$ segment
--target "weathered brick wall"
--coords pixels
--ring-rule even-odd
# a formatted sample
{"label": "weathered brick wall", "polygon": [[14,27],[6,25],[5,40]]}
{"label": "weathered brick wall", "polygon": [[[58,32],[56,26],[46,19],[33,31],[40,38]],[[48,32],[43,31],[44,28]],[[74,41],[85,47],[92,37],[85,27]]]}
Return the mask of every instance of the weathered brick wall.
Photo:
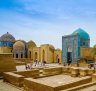
{"label": "weathered brick wall", "polygon": [[62,73],[62,67],[56,67],[52,68],[44,68],[43,71],[43,75],[47,75],[46,76],[50,75],[54,75]]}
{"label": "weathered brick wall", "polygon": [[4,72],[3,76],[4,74],[4,81],[8,82],[12,84],[20,87],[23,86],[24,76],[20,75],[10,72]]}
{"label": "weathered brick wall", "polygon": [[39,75],[40,74],[38,69],[34,69],[30,71],[17,71],[13,73],[18,74],[24,76],[25,78],[28,77],[38,77]]}
{"label": "weathered brick wall", "polygon": [[16,66],[14,61],[13,58],[12,54],[0,54],[0,75],[1,77],[3,72],[14,71],[16,70]]}

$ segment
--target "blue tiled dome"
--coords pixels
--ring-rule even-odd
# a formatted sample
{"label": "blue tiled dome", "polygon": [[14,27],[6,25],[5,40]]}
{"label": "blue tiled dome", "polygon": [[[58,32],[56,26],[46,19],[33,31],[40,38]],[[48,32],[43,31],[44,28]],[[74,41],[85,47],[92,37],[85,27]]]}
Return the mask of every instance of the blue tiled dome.
{"label": "blue tiled dome", "polygon": [[83,29],[80,28],[76,30],[71,34],[79,34],[80,38],[89,39],[90,39],[90,37],[88,33],[83,30]]}
{"label": "blue tiled dome", "polygon": [[7,33],[1,36],[0,39],[0,47],[13,47],[13,45],[15,41],[15,39],[12,35],[7,32]]}
{"label": "blue tiled dome", "polygon": [[15,42],[15,38],[10,34],[8,32],[0,37],[0,41],[5,42]]}

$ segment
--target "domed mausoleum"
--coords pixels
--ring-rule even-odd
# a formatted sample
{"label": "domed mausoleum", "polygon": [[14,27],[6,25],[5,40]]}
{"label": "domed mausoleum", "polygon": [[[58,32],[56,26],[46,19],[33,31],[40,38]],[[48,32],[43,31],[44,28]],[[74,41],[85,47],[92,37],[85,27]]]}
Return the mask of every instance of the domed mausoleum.
{"label": "domed mausoleum", "polygon": [[0,37],[0,41],[4,41],[7,42],[5,41],[15,42],[15,38],[9,33],[8,32]]}
{"label": "domed mausoleum", "polygon": [[12,49],[14,42],[15,44],[15,39],[11,34],[7,32],[7,33],[1,36],[0,39],[0,53],[12,53]]}
{"label": "domed mausoleum", "polygon": [[23,42],[19,40],[16,42],[15,43],[13,46],[13,50],[14,58],[24,58],[25,56],[25,50],[26,52],[25,47],[25,46],[24,42]]}
{"label": "domed mausoleum", "polygon": [[56,62],[57,63],[59,58],[61,64],[61,53],[60,49],[58,52],[53,45],[49,44],[43,44],[43,47],[41,44],[38,48],[35,42],[31,40],[27,42],[24,40],[15,40],[14,36],[7,32],[7,33],[1,36],[0,39],[0,52],[1,56],[3,54],[12,54],[14,59],[16,60],[14,61],[18,60],[17,62],[18,64],[18,61],[22,62],[29,61],[27,62],[32,61],[33,61],[37,60],[43,62],[41,61],[46,61],[48,63],[52,63]]}
{"label": "domed mausoleum", "polygon": [[62,39],[62,49],[63,53],[62,54],[63,58],[63,62],[65,63],[69,63],[76,64],[78,63],[78,59],[80,58],[81,49],[79,48],[84,47],[85,47],[89,48],[90,46],[90,37],[88,33],[82,29],[80,28],[78,28],[78,29],[74,31],[71,35],[63,36]]}

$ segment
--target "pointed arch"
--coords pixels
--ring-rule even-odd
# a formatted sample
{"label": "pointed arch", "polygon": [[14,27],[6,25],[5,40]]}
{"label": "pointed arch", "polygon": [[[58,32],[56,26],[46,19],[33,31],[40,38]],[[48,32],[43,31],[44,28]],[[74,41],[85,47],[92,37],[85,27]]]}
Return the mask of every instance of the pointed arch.
{"label": "pointed arch", "polygon": [[42,56],[42,60],[45,60],[45,51],[43,49]]}
{"label": "pointed arch", "polygon": [[31,51],[29,51],[29,58],[31,58]]}
{"label": "pointed arch", "polygon": [[38,55],[36,51],[35,54],[35,60],[36,60]]}

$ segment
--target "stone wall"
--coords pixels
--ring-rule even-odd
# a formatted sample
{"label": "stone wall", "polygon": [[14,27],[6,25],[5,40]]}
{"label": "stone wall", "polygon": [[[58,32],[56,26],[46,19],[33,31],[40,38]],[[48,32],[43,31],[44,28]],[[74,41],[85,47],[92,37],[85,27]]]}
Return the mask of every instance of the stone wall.
{"label": "stone wall", "polygon": [[18,74],[24,76],[25,78],[28,77],[34,77],[35,78],[39,76],[39,74],[40,74],[38,69],[34,69],[30,71],[17,71],[13,73]]}
{"label": "stone wall", "polygon": [[61,74],[62,72],[62,67],[56,67],[58,68],[55,67],[53,68],[44,68],[43,71],[43,75],[49,76],[54,75]]}
{"label": "stone wall", "polygon": [[80,59],[78,62],[78,66],[81,67],[88,68],[88,65],[84,59]]}
{"label": "stone wall", "polygon": [[13,55],[11,54],[0,54],[0,76],[2,76],[3,72],[14,71],[16,70],[16,66],[14,60],[13,59]]}
{"label": "stone wall", "polygon": [[81,47],[81,56],[79,57],[84,58],[86,58],[89,59],[87,58],[92,59],[94,58],[94,48],[91,48]]}
{"label": "stone wall", "polygon": [[24,76],[12,73],[13,72],[4,72],[4,81],[8,82],[14,85],[21,87],[23,86]]}
{"label": "stone wall", "polygon": [[12,53],[12,47],[0,47],[0,53]]}
{"label": "stone wall", "polygon": [[18,65],[24,65],[28,63],[33,63],[33,59],[27,58],[18,59],[14,58],[14,60],[17,66]]}

